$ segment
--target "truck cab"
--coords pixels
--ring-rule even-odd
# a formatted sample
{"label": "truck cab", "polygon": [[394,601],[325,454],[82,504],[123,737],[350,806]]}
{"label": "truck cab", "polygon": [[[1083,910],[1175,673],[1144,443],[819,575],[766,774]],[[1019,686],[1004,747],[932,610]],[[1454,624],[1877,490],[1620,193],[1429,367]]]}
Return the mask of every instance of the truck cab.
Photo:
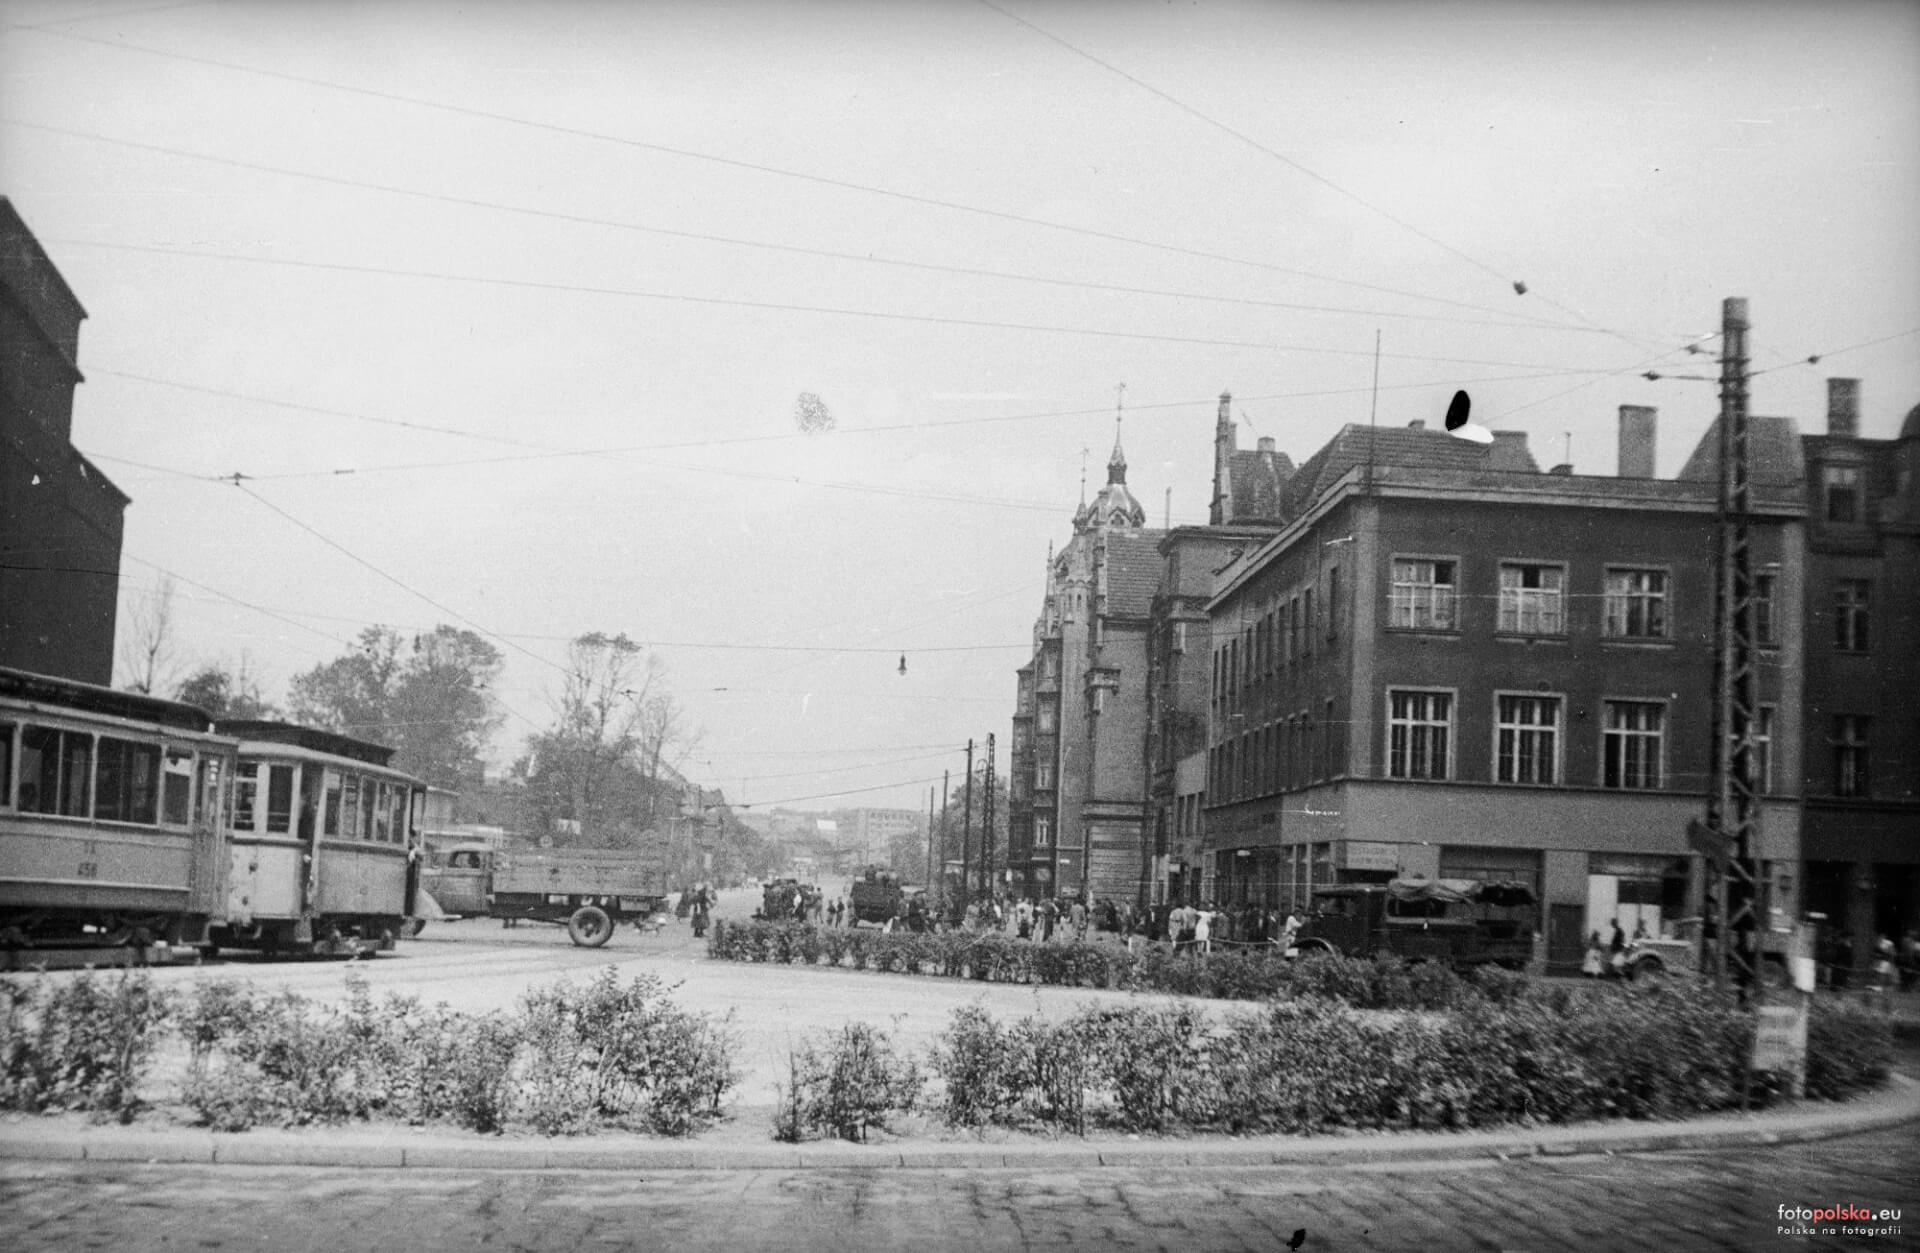
{"label": "truck cab", "polygon": [[1386,884],[1339,884],[1314,892],[1314,912],[1297,933],[1295,946],[1300,954],[1335,953],[1357,957],[1391,956],[1411,960],[1442,961],[1456,967],[1495,964],[1514,969],[1524,968],[1533,955],[1534,892],[1524,884],[1473,880],[1396,879]]}

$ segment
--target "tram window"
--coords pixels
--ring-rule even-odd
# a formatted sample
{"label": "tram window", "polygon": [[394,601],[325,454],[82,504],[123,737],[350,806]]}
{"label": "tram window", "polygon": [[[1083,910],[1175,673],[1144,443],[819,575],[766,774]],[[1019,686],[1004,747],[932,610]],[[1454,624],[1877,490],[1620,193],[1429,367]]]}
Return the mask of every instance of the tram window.
{"label": "tram window", "polygon": [[375,837],[375,821],[378,805],[378,795],[375,780],[364,778],[361,782],[361,807],[362,821],[357,837],[365,841],[372,841]]}
{"label": "tram window", "polygon": [[161,822],[171,826],[187,826],[190,820],[193,773],[193,756],[190,750],[175,748],[166,749],[162,785]]}
{"label": "tram window", "polygon": [[321,768],[314,765],[306,765],[301,768],[299,790],[300,803],[298,836],[303,840],[311,840],[314,836],[320,803]]}
{"label": "tram window", "polygon": [[99,739],[96,766],[94,815],[97,820],[151,825],[156,824],[161,751],[158,745],[103,736]]}
{"label": "tram window", "polygon": [[402,787],[396,785],[392,790],[391,805],[393,838],[394,842],[403,844],[407,843],[406,813],[407,815],[406,790]]}
{"label": "tram window", "polygon": [[12,769],[14,724],[0,722],[0,809],[12,808],[13,804],[13,776]]}
{"label": "tram window", "polygon": [[343,778],[343,816],[341,832],[344,838],[357,838],[359,829],[360,791],[360,779],[356,776],[348,775]]}
{"label": "tram window", "polygon": [[286,834],[292,830],[293,785],[294,767],[287,765],[268,765],[267,832],[277,834]]}
{"label": "tram window", "polygon": [[235,830],[251,832],[257,829],[258,765],[248,763],[240,766],[236,778],[236,791],[233,824]]}
{"label": "tram window", "polygon": [[378,799],[375,812],[375,838],[378,842],[390,843],[392,838],[392,820],[391,787],[388,783],[382,782],[378,784]]}
{"label": "tram window", "polygon": [[325,777],[323,821],[322,834],[329,837],[337,837],[340,831],[342,779],[339,775],[329,771]]}
{"label": "tram window", "polygon": [[85,733],[33,726],[22,727],[19,791],[19,808],[24,812],[77,817],[87,817],[87,787],[91,771],[91,739]]}

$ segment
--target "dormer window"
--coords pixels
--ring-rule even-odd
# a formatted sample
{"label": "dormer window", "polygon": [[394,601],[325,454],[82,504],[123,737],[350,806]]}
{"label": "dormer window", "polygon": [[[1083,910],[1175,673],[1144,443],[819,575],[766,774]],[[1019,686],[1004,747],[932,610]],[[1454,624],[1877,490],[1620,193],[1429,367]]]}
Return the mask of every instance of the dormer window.
{"label": "dormer window", "polygon": [[1824,470],[1824,483],[1826,502],[1826,519],[1831,522],[1852,523],[1860,521],[1861,506],[1860,469],[1855,466],[1827,466]]}

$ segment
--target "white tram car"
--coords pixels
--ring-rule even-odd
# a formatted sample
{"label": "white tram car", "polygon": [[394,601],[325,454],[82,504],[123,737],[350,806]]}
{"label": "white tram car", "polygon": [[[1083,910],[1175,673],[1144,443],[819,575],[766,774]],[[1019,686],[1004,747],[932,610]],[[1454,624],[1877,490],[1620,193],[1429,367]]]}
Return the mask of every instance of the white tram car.
{"label": "white tram car", "polygon": [[427,788],[421,782],[388,766],[393,750],[331,732],[281,722],[221,721],[216,729],[238,740],[224,924],[214,928],[210,939],[219,946],[294,952],[354,952],[391,949],[401,935],[411,933],[419,870],[418,817]]}
{"label": "white tram car", "polygon": [[383,951],[412,930],[418,879],[418,821],[425,785],[389,767],[391,750],[344,736],[279,722],[216,723],[192,705],[0,667],[0,951],[155,945],[246,948],[285,954]]}

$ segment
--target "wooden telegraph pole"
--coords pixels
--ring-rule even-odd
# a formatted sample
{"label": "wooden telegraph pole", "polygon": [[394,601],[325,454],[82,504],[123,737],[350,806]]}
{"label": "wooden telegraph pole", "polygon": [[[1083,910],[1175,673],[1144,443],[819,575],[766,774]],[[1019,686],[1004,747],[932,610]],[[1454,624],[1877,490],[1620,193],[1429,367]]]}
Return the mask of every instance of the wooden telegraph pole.
{"label": "wooden telegraph pole", "polygon": [[991,732],[986,738],[986,760],[984,778],[982,849],[982,875],[988,899],[995,897],[994,870],[995,764],[995,737]]}
{"label": "wooden telegraph pole", "polygon": [[974,741],[969,739],[966,750],[966,778],[964,794],[962,841],[962,884],[961,893],[963,905],[971,902],[973,893],[971,866],[971,826],[973,779]]}

